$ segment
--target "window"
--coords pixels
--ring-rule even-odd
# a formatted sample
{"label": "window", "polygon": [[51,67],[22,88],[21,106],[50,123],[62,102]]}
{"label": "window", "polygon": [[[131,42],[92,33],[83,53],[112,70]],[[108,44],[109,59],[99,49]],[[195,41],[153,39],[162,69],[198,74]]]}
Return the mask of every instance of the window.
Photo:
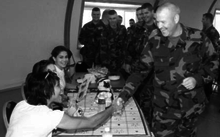
{"label": "window", "polygon": [[83,17],[82,26],[88,22],[92,20],[91,13],[93,7],[99,7],[101,11],[101,16],[102,14],[102,12],[106,9],[112,9],[116,10],[117,14],[122,16],[123,18],[122,25],[125,25],[126,28],[129,27],[129,19],[133,18],[136,22],[137,18],[136,20],[136,8],[140,7],[141,5],[122,4],[110,3],[91,2],[85,2],[84,10],[83,15]]}
{"label": "window", "polygon": [[216,9],[215,12],[214,16],[213,25],[217,30],[220,34],[220,9]]}

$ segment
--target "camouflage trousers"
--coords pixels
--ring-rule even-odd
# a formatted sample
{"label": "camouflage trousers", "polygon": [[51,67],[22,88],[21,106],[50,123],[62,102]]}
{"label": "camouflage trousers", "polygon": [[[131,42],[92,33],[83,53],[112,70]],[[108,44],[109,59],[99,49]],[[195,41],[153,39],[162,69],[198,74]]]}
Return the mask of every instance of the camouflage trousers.
{"label": "camouflage trousers", "polygon": [[198,118],[200,114],[204,111],[206,102],[200,104],[196,104],[193,108],[193,112],[192,109],[185,113],[188,114],[184,116],[183,115],[181,119],[172,119],[161,117],[162,113],[157,111],[156,113],[154,110],[153,114],[152,129],[151,129],[155,136],[156,137],[196,137],[197,126],[198,122]]}

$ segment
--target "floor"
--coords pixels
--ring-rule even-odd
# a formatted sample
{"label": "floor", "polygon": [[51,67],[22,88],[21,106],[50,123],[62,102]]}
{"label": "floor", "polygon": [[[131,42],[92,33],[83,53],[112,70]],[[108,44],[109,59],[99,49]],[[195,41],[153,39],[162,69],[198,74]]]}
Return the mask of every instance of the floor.
{"label": "floor", "polygon": [[[201,116],[200,123],[198,127],[198,133],[197,137],[220,137],[220,97],[220,92],[215,92],[211,97],[210,102],[207,106],[206,109]],[[16,88],[18,89],[14,89],[7,91],[1,92],[0,90],[0,106],[1,110],[4,103],[5,102],[9,100],[20,101],[22,98],[20,90],[20,88]],[[0,137],[4,137],[5,136],[6,130],[4,126],[3,120],[4,119],[0,118]],[[0,113],[0,117],[2,117],[2,113]]]}

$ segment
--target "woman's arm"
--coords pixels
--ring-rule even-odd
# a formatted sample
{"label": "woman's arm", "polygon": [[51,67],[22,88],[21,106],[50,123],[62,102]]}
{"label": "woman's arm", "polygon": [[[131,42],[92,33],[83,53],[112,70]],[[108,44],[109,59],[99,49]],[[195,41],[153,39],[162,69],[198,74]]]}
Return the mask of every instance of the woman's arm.
{"label": "woman's arm", "polygon": [[88,129],[95,128],[101,124],[108,120],[116,110],[120,109],[115,100],[114,102],[111,107],[110,107],[104,111],[101,112],[96,114],[96,115],[89,117],[73,117],[69,116],[66,114],[64,114],[62,119],[60,123],[58,124],[57,128],[73,130],[71,129],[81,129],[85,128]]}

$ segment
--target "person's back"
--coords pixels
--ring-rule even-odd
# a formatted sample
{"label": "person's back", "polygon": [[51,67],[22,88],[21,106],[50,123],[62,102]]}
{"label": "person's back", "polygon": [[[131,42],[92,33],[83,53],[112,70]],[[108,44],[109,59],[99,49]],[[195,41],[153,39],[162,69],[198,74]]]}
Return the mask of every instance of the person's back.
{"label": "person's back", "polygon": [[51,131],[56,128],[56,127],[60,122],[63,116],[64,112],[59,110],[57,110],[53,111],[53,110],[44,105],[40,105],[36,106],[28,104],[25,100],[23,100],[16,105],[15,109],[14,109],[10,119],[10,123],[9,127],[7,131],[6,137],[49,137],[53,136]]}

